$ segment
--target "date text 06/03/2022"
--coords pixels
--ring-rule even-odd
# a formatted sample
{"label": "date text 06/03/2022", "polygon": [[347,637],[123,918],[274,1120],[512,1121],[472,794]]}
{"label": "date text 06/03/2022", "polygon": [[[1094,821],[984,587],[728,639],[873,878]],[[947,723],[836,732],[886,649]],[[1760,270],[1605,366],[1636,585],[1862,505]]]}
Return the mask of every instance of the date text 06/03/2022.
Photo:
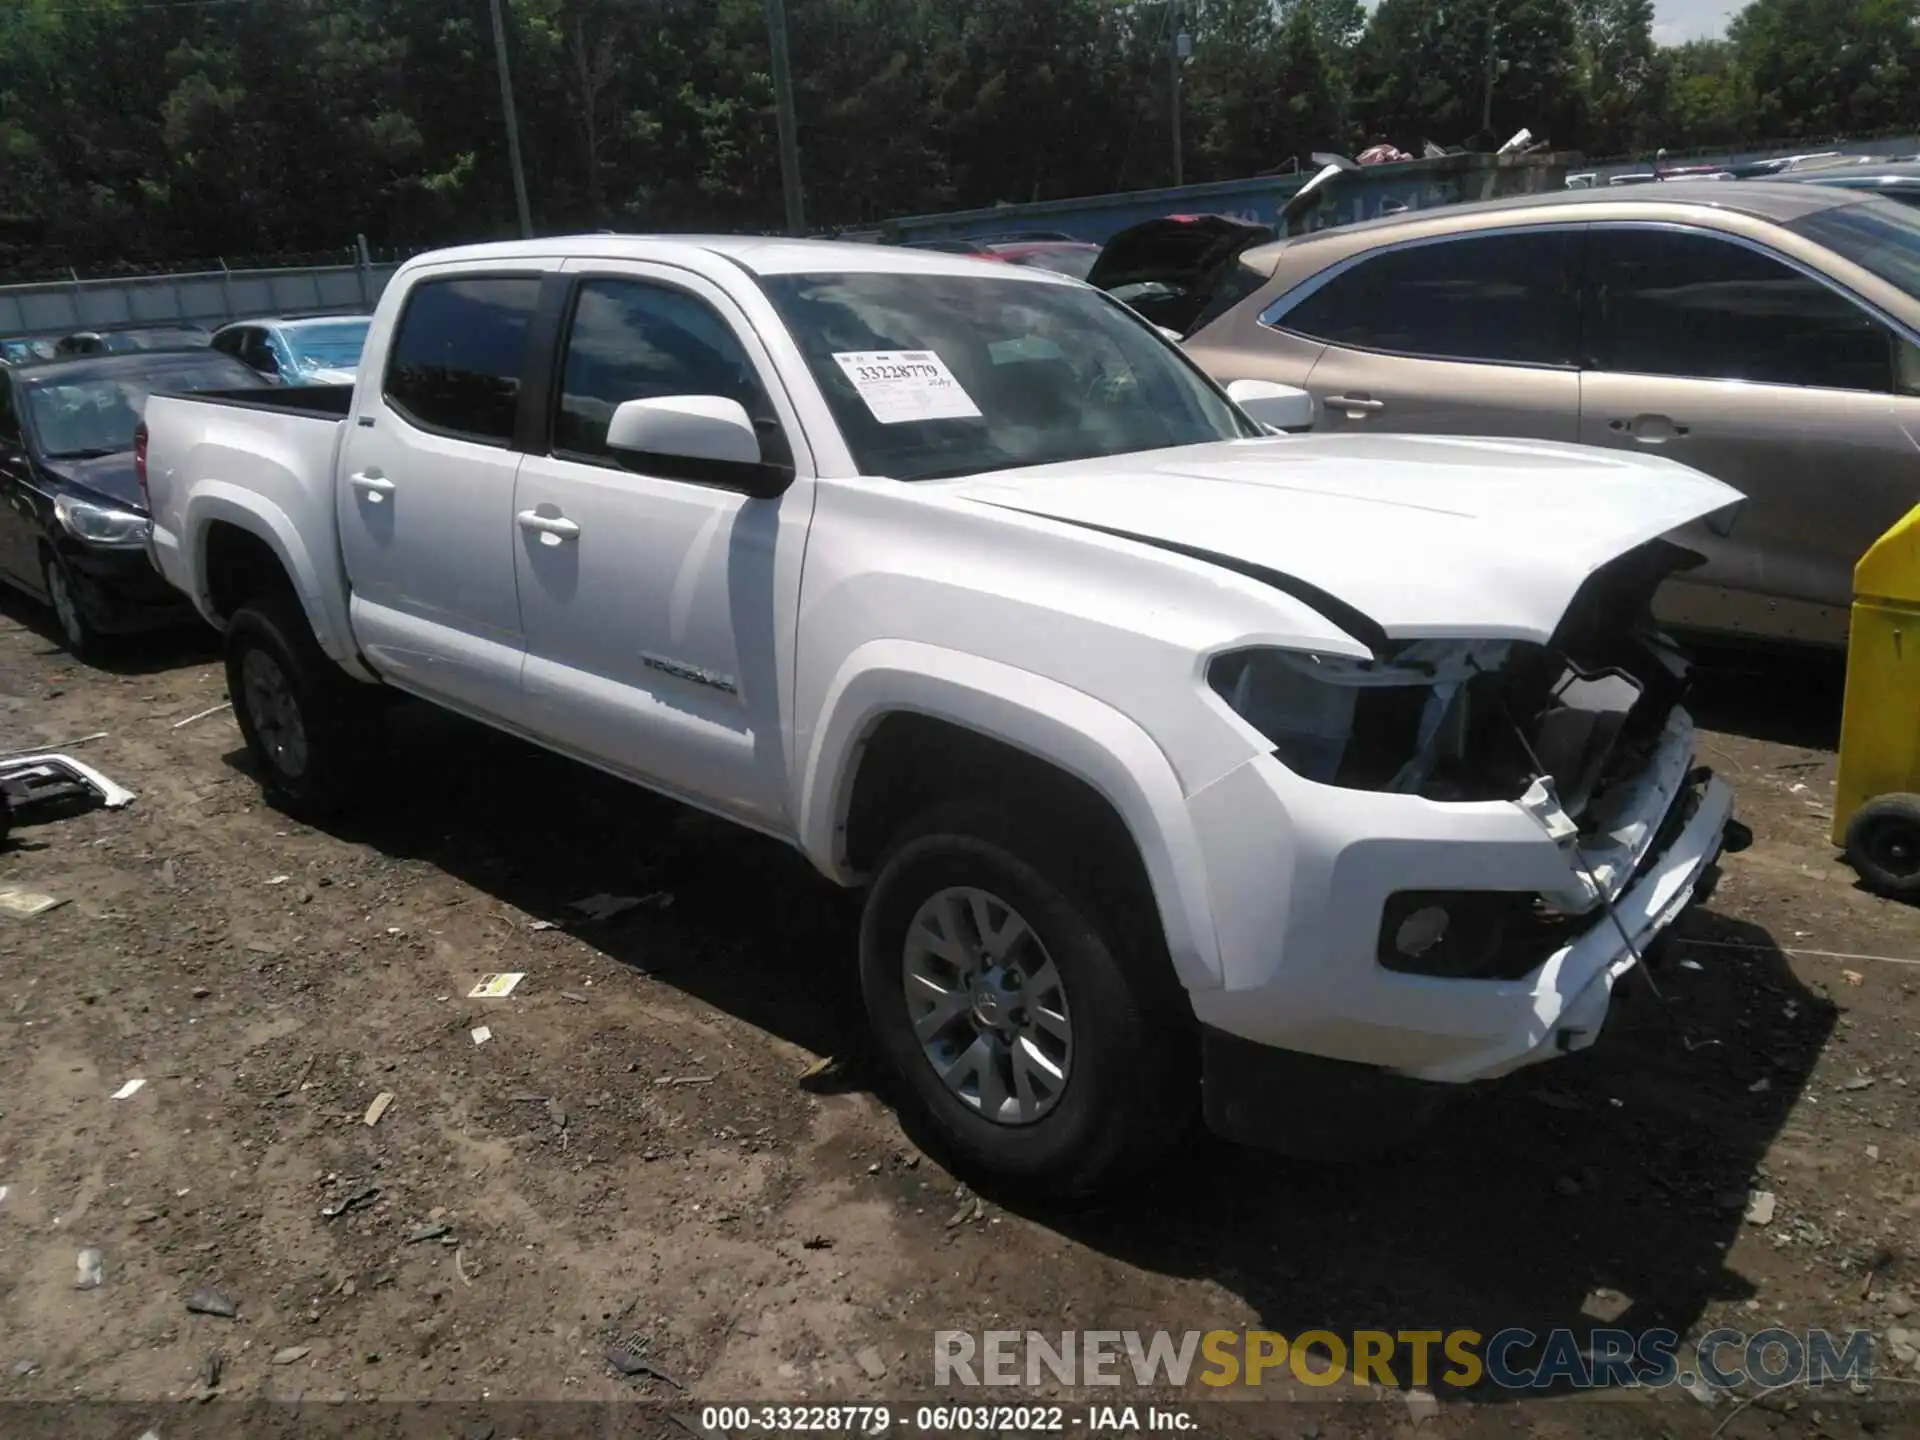
{"label": "date text 06/03/2022", "polygon": [[887,1405],[708,1405],[700,1413],[701,1429],[710,1434],[790,1434],[813,1433],[879,1436],[894,1432],[942,1436],[1017,1433],[1071,1433],[1102,1435],[1150,1431],[1180,1433],[1196,1431],[1199,1423],[1189,1411],[1179,1406],[1131,1404],[1035,1405],[962,1404],[891,1407]]}

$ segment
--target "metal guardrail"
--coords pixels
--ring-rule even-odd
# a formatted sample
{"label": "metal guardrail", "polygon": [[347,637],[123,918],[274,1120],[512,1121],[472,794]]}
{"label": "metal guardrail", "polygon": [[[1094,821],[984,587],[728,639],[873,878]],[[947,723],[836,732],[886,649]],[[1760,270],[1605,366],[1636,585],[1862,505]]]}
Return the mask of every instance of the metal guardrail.
{"label": "metal guardrail", "polygon": [[370,311],[398,264],[345,264],[330,266],[205,271],[105,279],[81,279],[0,286],[0,336],[62,336],[75,331],[141,325],[191,324],[212,327],[238,319],[267,316]]}

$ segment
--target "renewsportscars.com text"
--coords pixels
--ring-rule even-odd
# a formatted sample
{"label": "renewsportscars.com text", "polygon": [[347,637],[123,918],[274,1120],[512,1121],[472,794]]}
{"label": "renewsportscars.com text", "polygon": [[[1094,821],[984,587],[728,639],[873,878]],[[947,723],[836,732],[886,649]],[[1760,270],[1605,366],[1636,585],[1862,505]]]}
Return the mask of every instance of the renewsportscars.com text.
{"label": "renewsportscars.com text", "polygon": [[1654,1388],[1697,1382],[1726,1389],[1747,1380],[1762,1386],[1871,1380],[1875,1344],[1870,1331],[1710,1331],[1688,1355],[1675,1331],[1596,1328],[1583,1334],[1564,1328],[1539,1333],[1516,1326],[1486,1335],[1474,1330],[1306,1331],[1290,1336],[1267,1330],[1155,1331],[936,1331],[933,1338],[934,1383],[967,1386],[1089,1386],[1252,1387],[1289,1380],[1312,1386],[1452,1387],[1465,1390],[1486,1383],[1507,1390]]}

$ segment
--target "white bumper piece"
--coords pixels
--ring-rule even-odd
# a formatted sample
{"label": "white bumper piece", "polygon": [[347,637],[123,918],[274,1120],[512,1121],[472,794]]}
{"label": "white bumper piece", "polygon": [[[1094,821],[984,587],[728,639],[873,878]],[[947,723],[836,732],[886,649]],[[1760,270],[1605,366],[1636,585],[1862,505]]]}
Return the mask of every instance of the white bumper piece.
{"label": "white bumper piece", "polygon": [[[1457,1083],[1489,1078],[1593,1044],[1604,1024],[1614,986],[1661,930],[1679,915],[1720,853],[1732,808],[1732,789],[1717,777],[1690,783],[1694,727],[1677,709],[1645,774],[1610,806],[1602,830],[1573,849],[1562,813],[1505,801],[1443,804],[1412,796],[1340,789],[1302,780],[1270,757],[1260,757],[1189,798],[1206,863],[1223,964],[1223,985],[1189,993],[1202,1024],[1262,1045],[1372,1066],[1415,1079]],[[1453,979],[1390,970],[1379,961],[1383,915],[1390,896],[1403,892],[1519,892],[1540,896],[1549,910],[1578,917],[1519,979]]]}

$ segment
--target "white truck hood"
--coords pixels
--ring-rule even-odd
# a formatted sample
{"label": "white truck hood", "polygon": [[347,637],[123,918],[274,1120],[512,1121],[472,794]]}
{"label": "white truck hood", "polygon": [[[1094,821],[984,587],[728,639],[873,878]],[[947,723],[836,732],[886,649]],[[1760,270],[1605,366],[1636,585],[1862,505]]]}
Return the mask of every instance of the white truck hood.
{"label": "white truck hood", "polygon": [[1667,459],[1552,442],[1384,435],[1339,435],[1225,442],[982,474],[940,484],[970,499],[1282,574],[1358,610],[1391,637],[1498,637],[1546,642],[1587,576],[1617,555],[1742,500],[1735,489]]}

